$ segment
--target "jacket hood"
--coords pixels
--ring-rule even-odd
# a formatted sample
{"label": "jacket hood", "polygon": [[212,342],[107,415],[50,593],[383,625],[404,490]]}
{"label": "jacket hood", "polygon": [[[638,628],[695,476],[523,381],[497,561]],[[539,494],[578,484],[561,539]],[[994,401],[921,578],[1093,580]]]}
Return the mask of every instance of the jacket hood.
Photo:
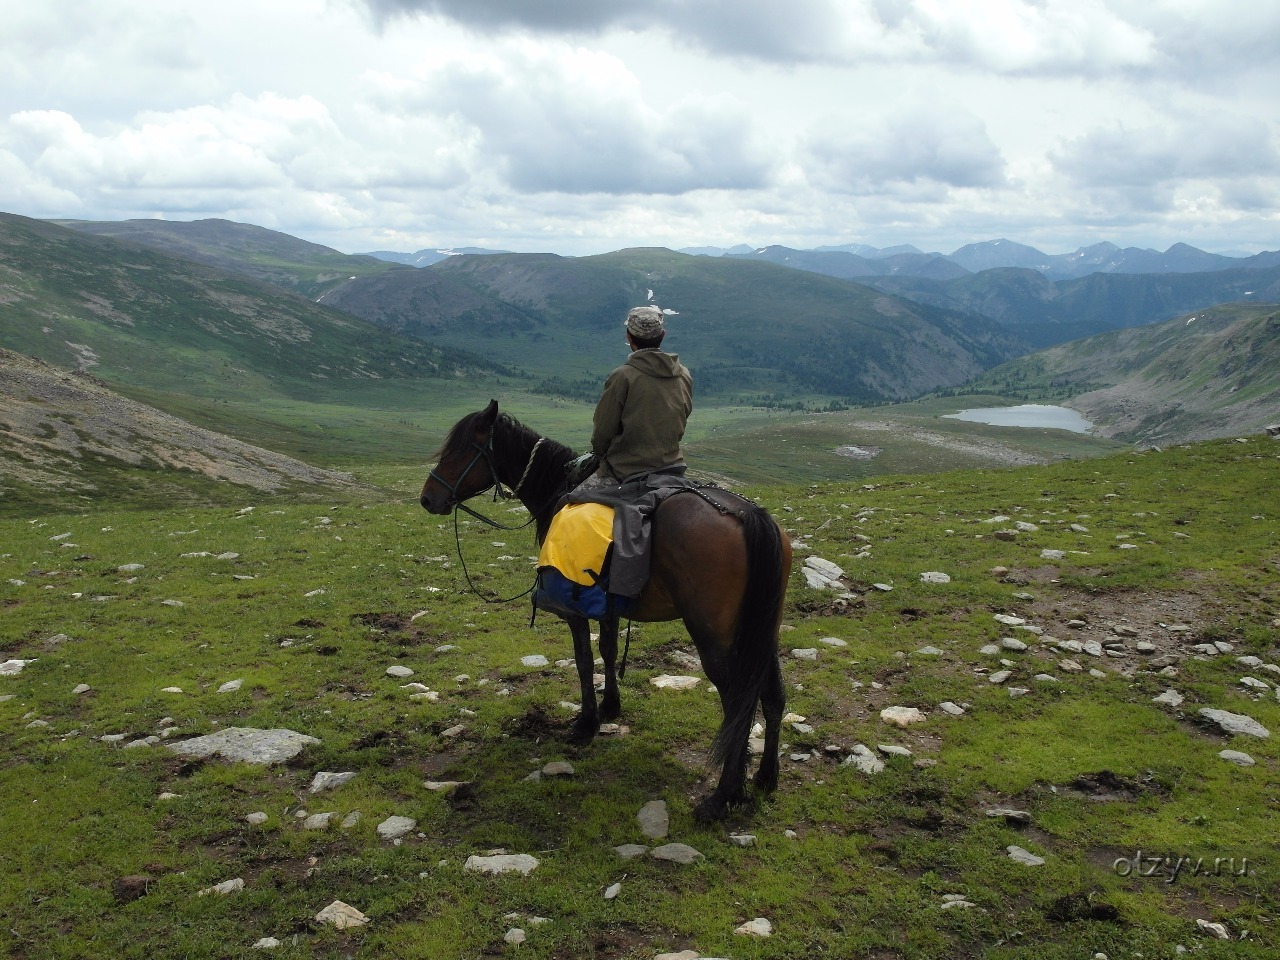
{"label": "jacket hood", "polygon": [[649,376],[660,378],[671,378],[681,376],[684,372],[684,367],[679,361],[678,355],[664,352],[659,349],[651,348],[633,352],[627,361],[627,365],[634,367]]}

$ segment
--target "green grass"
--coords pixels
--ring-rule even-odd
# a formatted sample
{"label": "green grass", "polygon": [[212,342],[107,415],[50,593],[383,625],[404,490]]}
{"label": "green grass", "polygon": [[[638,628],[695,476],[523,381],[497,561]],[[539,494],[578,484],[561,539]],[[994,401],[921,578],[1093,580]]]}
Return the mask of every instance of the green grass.
{"label": "green grass", "polygon": [[[1257,438],[1036,467],[751,488],[805,550],[843,565],[863,603],[843,611],[793,575],[782,642],[790,708],[816,728],[810,735],[787,730],[779,793],[721,826],[696,825],[692,806],[710,784],[703,759],[719,714],[711,691],[658,692],[647,678],[682,669],[669,653],[692,647],[679,624],[637,625],[622,700],[630,734],[571,749],[563,740],[577,693],[566,630],[546,614],[530,630],[526,603],[483,604],[462,581],[451,521],[425,515],[410,498],[301,504],[286,501],[79,513],[36,511],[0,520],[0,657],[35,661],[0,684],[0,834],[0,943],[9,957],[249,957],[259,936],[279,937],[286,957],[475,957],[516,952],[501,939],[513,925],[528,931],[520,956],[645,958],[685,948],[713,957],[1168,957],[1179,943],[1203,956],[1275,956],[1280,862],[1273,827],[1280,785],[1276,740],[1222,737],[1192,722],[1201,705],[1237,711],[1280,731],[1280,705],[1273,691],[1253,696],[1237,682],[1244,673],[1280,683],[1276,674],[1235,663],[1237,654],[1280,659],[1280,523],[1268,512],[1280,445]],[[1012,633],[993,614],[1014,613],[1064,638],[1074,617],[1098,631],[1124,619],[1177,657],[1177,677],[1162,677],[1134,651],[1124,660],[1075,656],[1106,676],[1064,672],[1042,636],[1018,632],[1031,649],[1004,654],[1015,674],[1003,687],[985,680],[998,658],[979,649]],[[102,735],[190,737],[230,725],[293,728],[323,741],[288,764],[268,768],[183,760],[159,746],[125,749]],[[462,525],[462,548],[479,587],[506,597],[529,585],[531,537]],[[667,800],[675,839],[705,854],[692,868],[615,857],[613,845],[643,841],[633,816],[648,799]],[[1116,861],[1151,856],[1249,859],[1251,875],[1121,876]],[[542,864],[530,877],[485,878],[462,870],[468,856],[500,847],[537,856]],[[822,753],[860,743],[908,745],[914,757],[886,757],[886,772],[870,778]],[[310,919],[336,898],[374,918],[366,928],[338,933]],[[355,828],[302,831],[298,810],[363,814]],[[418,830],[397,847],[377,838],[375,825],[391,814],[416,818]],[[351,784],[313,798],[306,787],[317,770],[356,770]],[[878,719],[888,704],[919,706],[926,723],[901,731]],[[417,701],[384,670],[399,663],[441,696]],[[573,762],[575,777],[528,782],[526,775],[557,758]],[[732,929],[757,915],[773,920],[773,938],[748,941]],[[147,895],[124,903],[114,892],[119,877],[150,876]],[[455,799],[423,789],[424,779],[472,781],[474,790]],[[1028,810],[1033,823],[1019,827],[983,814],[994,805]],[[1189,646],[1211,639],[1234,643],[1232,655],[1196,659]],[[407,466],[370,466],[369,478],[413,486]],[[1195,918],[1224,923],[1241,942],[1220,943],[1196,929]],[[237,876],[247,883],[241,894],[197,897],[197,891]],[[1045,857],[1045,867],[1024,867],[1003,855],[1012,843]],[[1251,753],[1257,766],[1238,768],[1214,756],[1226,746]],[[1188,698],[1176,712],[1150,701],[1171,686]],[[1017,519],[1039,527],[1008,542],[993,535]],[[757,834],[756,847],[731,846],[729,831]],[[922,584],[924,570],[948,572],[950,584]],[[945,699],[967,706],[953,719],[936,707]],[[546,669],[520,665],[531,652],[549,657]],[[818,647],[816,662],[791,658],[798,647]],[[950,893],[977,906],[942,911]],[[1157,625],[1187,623],[1186,637]]]}

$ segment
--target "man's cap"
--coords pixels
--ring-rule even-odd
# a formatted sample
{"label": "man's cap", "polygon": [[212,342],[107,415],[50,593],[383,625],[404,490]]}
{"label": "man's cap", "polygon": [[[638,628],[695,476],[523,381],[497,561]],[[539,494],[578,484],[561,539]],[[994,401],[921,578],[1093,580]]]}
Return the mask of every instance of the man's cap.
{"label": "man's cap", "polygon": [[628,313],[626,323],[626,329],[632,336],[638,339],[654,339],[664,332],[664,316],[660,308],[652,306],[642,306],[631,309]]}

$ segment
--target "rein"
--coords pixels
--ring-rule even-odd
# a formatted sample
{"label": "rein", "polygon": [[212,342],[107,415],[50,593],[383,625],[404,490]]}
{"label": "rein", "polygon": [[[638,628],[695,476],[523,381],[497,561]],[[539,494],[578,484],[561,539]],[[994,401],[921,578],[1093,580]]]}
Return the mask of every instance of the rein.
{"label": "rein", "polygon": [[[492,477],[492,482],[472,496],[494,489],[494,502],[516,497],[529,475],[537,453],[546,438],[540,437],[531,450],[522,475],[509,494],[504,491],[493,458],[493,430],[487,442],[483,446],[472,440],[471,444],[477,452],[452,485],[433,469],[428,475],[447,489],[453,506],[456,550],[467,582],[472,592],[484,602],[493,604],[510,602],[528,596],[536,587],[537,581],[526,590],[509,598],[496,598],[485,596],[471,578],[462,550],[458,511],[462,511],[497,530],[510,531],[522,530],[535,522],[542,511],[530,511],[530,518],[522,524],[506,525],[485,516],[467,505],[458,495],[458,491],[469,472],[483,459]],[[562,495],[557,490],[542,508],[548,507]]]}

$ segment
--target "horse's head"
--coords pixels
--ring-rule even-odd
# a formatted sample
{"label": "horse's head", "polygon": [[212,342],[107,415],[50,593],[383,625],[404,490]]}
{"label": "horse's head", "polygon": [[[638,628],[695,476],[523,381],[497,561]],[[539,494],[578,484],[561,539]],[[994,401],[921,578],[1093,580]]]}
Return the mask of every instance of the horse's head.
{"label": "horse's head", "polygon": [[498,415],[497,401],[493,399],[484,410],[465,416],[452,428],[440,450],[435,468],[431,470],[421,492],[420,501],[424,509],[434,514],[448,514],[458,504],[494,486],[497,481],[492,455],[492,431]]}

